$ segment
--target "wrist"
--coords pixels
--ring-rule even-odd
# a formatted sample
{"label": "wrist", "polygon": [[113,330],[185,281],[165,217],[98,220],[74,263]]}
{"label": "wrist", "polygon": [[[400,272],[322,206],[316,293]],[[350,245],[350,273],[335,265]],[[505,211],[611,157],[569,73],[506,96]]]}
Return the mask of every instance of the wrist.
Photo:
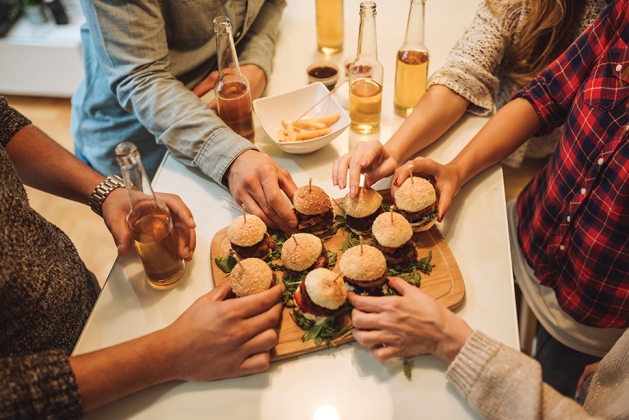
{"label": "wrist", "polygon": [[124,180],[116,175],[110,175],[108,177],[95,187],[90,196],[89,205],[92,211],[102,217],[102,207],[104,202],[113,191],[119,188],[125,188]]}
{"label": "wrist", "polygon": [[443,330],[443,335],[439,342],[435,351],[435,355],[448,362],[451,363],[463,347],[468,338],[472,335],[473,331],[465,321],[445,308],[444,309],[448,313],[445,317],[445,322]]}

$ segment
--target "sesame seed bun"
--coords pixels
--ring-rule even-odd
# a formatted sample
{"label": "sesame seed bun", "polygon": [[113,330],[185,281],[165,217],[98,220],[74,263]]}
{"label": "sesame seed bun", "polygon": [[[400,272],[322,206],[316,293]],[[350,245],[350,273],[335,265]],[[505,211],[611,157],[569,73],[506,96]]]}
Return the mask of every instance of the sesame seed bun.
{"label": "sesame seed bun", "polygon": [[346,301],[347,295],[347,290],[342,276],[327,269],[323,268],[317,268],[310,272],[304,280],[306,289],[312,302],[322,307],[333,310],[337,309]]}
{"label": "sesame seed bun", "polygon": [[296,210],[301,213],[307,215],[315,215],[325,213],[332,209],[331,201],[327,193],[319,187],[314,185],[308,185],[300,187],[296,190],[293,199],[293,204]]}
{"label": "sesame seed bun", "polygon": [[410,212],[418,212],[430,206],[436,202],[437,198],[435,190],[432,184],[426,179],[419,177],[413,177],[405,180],[403,184],[396,190],[394,195],[396,208]]}
{"label": "sesame seed bun", "polygon": [[345,196],[343,204],[344,209],[347,214],[355,218],[363,218],[371,215],[377,211],[380,207],[383,199],[381,195],[373,188],[359,188],[359,191],[356,197],[351,198],[349,193]]}
{"label": "sesame seed bun", "polygon": [[246,222],[244,216],[240,216],[233,220],[227,232],[227,237],[230,242],[236,245],[245,247],[254,245],[261,241],[267,231],[267,228],[264,222],[258,217],[254,215],[248,214],[246,216]]}
{"label": "sesame seed bun", "polygon": [[323,244],[320,238],[314,235],[306,233],[296,233],[283,243],[281,254],[281,259],[285,267],[294,271],[301,271],[305,270],[314,264],[323,250]]}
{"label": "sesame seed bun", "polygon": [[273,282],[273,273],[269,266],[261,259],[253,258],[248,258],[240,261],[233,269],[231,273],[231,286],[232,290],[238,297],[242,297],[260,293],[270,288]]}
{"label": "sesame seed bun", "polygon": [[340,260],[339,266],[345,277],[362,281],[379,280],[387,271],[386,261],[382,252],[371,246],[362,244],[362,253],[361,252],[361,246],[355,246],[344,252]]}
{"label": "sesame seed bun", "polygon": [[413,229],[405,217],[398,213],[392,212],[380,214],[376,219],[372,227],[372,233],[377,242],[381,245],[386,247],[397,248],[401,246],[410,240],[413,234]]}

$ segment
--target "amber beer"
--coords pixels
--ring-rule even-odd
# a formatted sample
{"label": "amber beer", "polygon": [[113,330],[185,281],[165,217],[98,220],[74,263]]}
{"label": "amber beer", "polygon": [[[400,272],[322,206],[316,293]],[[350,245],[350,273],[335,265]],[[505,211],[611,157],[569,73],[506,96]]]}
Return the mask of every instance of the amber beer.
{"label": "amber beer", "polygon": [[342,52],[344,39],[344,23],[343,0],[316,0],[316,25],[318,49],[325,54],[333,54]]}
{"label": "amber beer", "polygon": [[248,85],[240,81],[229,81],[221,84],[217,89],[217,93],[216,97],[217,101],[218,115],[233,131],[252,142],[255,140],[255,133],[252,116],[252,104]]}
{"label": "amber beer", "polygon": [[185,271],[185,264],[178,254],[178,239],[171,219],[167,214],[159,213],[154,213],[142,217],[133,224],[131,231],[136,249],[142,262],[148,280],[157,287],[162,287],[170,285],[178,281],[183,275]]}
{"label": "amber beer", "polygon": [[424,94],[426,90],[429,60],[428,54],[422,51],[399,51],[397,55],[396,64],[394,103],[395,112],[402,117],[407,117],[413,110],[419,100]]}
{"label": "amber beer", "polygon": [[355,132],[362,134],[368,134],[373,133],[379,130],[381,116],[382,86],[372,79],[360,79],[353,83],[350,89],[350,97],[349,102],[350,104],[349,113],[351,121],[351,129]]}

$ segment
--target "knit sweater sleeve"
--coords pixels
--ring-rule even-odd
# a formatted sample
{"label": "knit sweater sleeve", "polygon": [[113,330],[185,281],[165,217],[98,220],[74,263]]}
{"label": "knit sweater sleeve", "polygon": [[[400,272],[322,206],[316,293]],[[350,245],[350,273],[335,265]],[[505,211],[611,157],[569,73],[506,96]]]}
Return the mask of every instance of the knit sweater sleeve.
{"label": "knit sweater sleeve", "polygon": [[26,125],[31,123],[30,120],[14,109],[9,106],[6,97],[0,96],[0,143],[4,148],[7,145],[16,132]]}
{"label": "knit sweater sleeve", "polygon": [[489,115],[493,110],[494,103],[493,96],[500,83],[498,75],[499,66],[505,53],[512,44],[512,34],[519,22],[522,3],[518,1],[509,3],[501,7],[500,15],[496,15],[484,1],[479,6],[471,25],[449,53],[445,65],[433,73],[429,81],[429,86],[436,84],[443,85],[447,87],[470,102],[468,109],[472,113],[483,116]]}
{"label": "knit sweater sleeve", "polygon": [[594,419],[578,404],[574,400],[564,397],[542,381],[541,367],[536,361],[521,353],[497,342],[477,330],[467,341],[460,353],[451,364],[446,373],[446,377],[469,404],[483,419]]}
{"label": "knit sweater sleeve", "polygon": [[42,353],[19,357],[11,357],[0,359],[0,419],[77,419],[82,417],[82,403],[77,384],[66,355],[59,349]]}

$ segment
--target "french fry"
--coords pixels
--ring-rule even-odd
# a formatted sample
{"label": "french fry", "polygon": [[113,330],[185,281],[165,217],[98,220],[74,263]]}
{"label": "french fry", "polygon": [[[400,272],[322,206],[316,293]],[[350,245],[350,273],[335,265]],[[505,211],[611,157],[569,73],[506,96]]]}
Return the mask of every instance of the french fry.
{"label": "french fry", "polygon": [[277,142],[290,142],[314,139],[328,134],[332,132],[330,126],[340,119],[340,115],[339,113],[321,117],[305,119],[300,119],[292,122],[292,123],[284,119],[281,120],[283,128],[277,131]]}
{"label": "french fry", "polygon": [[301,128],[308,130],[318,130],[327,128],[329,126],[326,124],[321,122],[305,120],[298,120],[293,122],[293,126]]}
{"label": "french fry", "polygon": [[326,128],[318,130],[314,130],[301,132],[296,134],[296,140],[308,140],[320,137],[331,133],[333,131],[328,127],[326,127]]}
{"label": "french fry", "polygon": [[312,122],[319,123],[323,123],[329,127],[330,126],[337,122],[340,118],[340,114],[338,113],[334,113],[336,114],[332,114],[325,116],[316,118],[302,119],[299,121]]}

